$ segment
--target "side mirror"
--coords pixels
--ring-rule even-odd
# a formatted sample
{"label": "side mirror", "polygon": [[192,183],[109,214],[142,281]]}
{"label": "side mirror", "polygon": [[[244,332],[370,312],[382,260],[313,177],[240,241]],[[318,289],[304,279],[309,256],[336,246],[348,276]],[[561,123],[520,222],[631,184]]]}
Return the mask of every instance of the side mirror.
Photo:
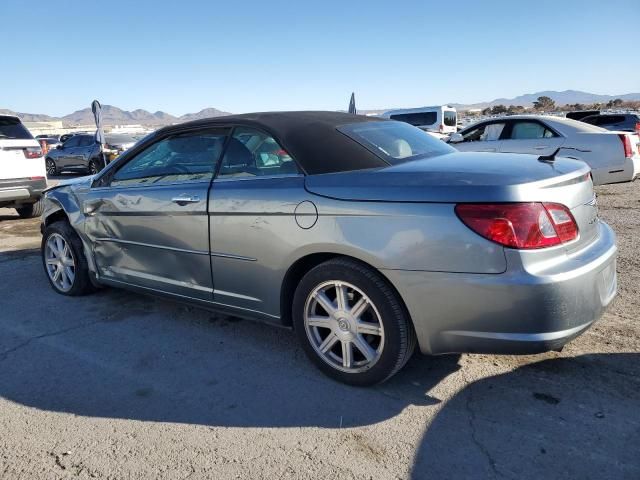
{"label": "side mirror", "polygon": [[459,133],[456,132],[456,133],[451,134],[448,143],[459,143],[464,141],[464,137]]}
{"label": "side mirror", "polygon": [[56,149],[62,150],[63,148],[63,144],[60,144],[56,146]]}

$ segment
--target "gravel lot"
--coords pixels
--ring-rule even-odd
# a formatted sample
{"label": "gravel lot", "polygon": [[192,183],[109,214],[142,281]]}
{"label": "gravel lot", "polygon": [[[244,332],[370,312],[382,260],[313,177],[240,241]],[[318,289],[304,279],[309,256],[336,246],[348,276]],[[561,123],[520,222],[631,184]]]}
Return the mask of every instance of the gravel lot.
{"label": "gravel lot", "polygon": [[403,371],[383,386],[367,389],[350,388],[326,379],[307,361],[291,332],[122,291],[106,290],[84,298],[63,298],[50,290],[40,264],[38,220],[19,220],[12,210],[0,210],[0,478],[372,478],[376,479],[415,478],[625,478],[640,479],[640,219],[640,183],[598,187],[600,215],[616,229],[619,241],[619,296],[599,324],[558,353],[519,357],[472,355],[433,357],[415,356]]}

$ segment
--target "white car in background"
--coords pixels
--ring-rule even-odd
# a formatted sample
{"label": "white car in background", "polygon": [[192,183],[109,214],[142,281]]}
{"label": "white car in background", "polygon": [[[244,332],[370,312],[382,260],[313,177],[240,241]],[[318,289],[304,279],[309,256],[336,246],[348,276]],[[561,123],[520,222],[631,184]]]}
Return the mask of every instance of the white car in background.
{"label": "white car in background", "polygon": [[437,138],[441,139],[457,131],[457,122],[458,120],[456,108],[447,106],[432,106],[407,109],[399,109],[387,111],[381,114],[381,117],[408,123],[419,128]]}
{"label": "white car in background", "polygon": [[43,191],[47,186],[46,172],[42,149],[40,145],[17,117],[4,115],[0,115],[0,208],[15,208],[20,217],[27,218],[40,216],[43,211],[43,204],[40,200]]}
{"label": "white car in background", "polygon": [[539,115],[522,115],[494,118],[479,122],[451,135],[447,142],[461,151],[518,153],[548,156],[557,152],[558,156],[582,160],[591,167],[594,184],[616,183],[634,180],[640,173],[640,139],[637,134],[626,132],[613,132],[581,122],[565,118]]}

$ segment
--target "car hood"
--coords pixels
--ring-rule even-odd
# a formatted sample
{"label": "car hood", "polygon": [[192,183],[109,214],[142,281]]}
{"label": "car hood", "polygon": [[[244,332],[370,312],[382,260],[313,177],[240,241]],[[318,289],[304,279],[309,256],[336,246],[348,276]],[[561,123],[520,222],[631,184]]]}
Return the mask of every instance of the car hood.
{"label": "car hood", "polygon": [[540,161],[537,156],[499,153],[458,152],[405,163],[380,169],[306,176],[305,187],[310,193],[341,200],[364,201],[435,202],[522,201],[530,198],[534,201],[540,201],[539,196],[534,194],[536,190],[573,184],[591,170],[584,162],[558,157],[553,161]]}

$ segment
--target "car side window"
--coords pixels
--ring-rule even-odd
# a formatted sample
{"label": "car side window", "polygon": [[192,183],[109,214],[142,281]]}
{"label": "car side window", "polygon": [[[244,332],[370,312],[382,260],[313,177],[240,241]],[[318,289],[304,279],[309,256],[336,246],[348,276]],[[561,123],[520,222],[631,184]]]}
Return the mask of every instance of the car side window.
{"label": "car side window", "polygon": [[499,139],[502,132],[505,126],[505,123],[492,123],[481,125],[469,131],[463,135],[463,142],[486,141],[494,141]]}
{"label": "car side window", "polygon": [[189,182],[198,181],[210,181],[213,175],[227,136],[227,132],[222,130],[194,132],[172,135],[154,143],[136,155],[116,172],[111,179],[111,186],[144,185],[153,185],[161,183]]}
{"label": "car side window", "polygon": [[236,128],[227,146],[218,175],[219,178],[272,176],[298,174],[300,172],[293,158],[269,135],[260,131],[249,128]]}
{"label": "car side window", "polygon": [[537,122],[529,122],[525,121],[523,122],[516,122],[513,126],[510,139],[515,140],[540,139],[543,138],[551,138],[556,136],[552,131],[541,124]]}
{"label": "car side window", "polygon": [[96,142],[92,136],[84,136],[80,138],[79,142],[79,146],[82,147],[87,147],[92,145]]}
{"label": "car side window", "polygon": [[70,138],[63,144],[64,148],[70,148],[77,147],[79,144],[79,138],[78,136],[74,136]]}

